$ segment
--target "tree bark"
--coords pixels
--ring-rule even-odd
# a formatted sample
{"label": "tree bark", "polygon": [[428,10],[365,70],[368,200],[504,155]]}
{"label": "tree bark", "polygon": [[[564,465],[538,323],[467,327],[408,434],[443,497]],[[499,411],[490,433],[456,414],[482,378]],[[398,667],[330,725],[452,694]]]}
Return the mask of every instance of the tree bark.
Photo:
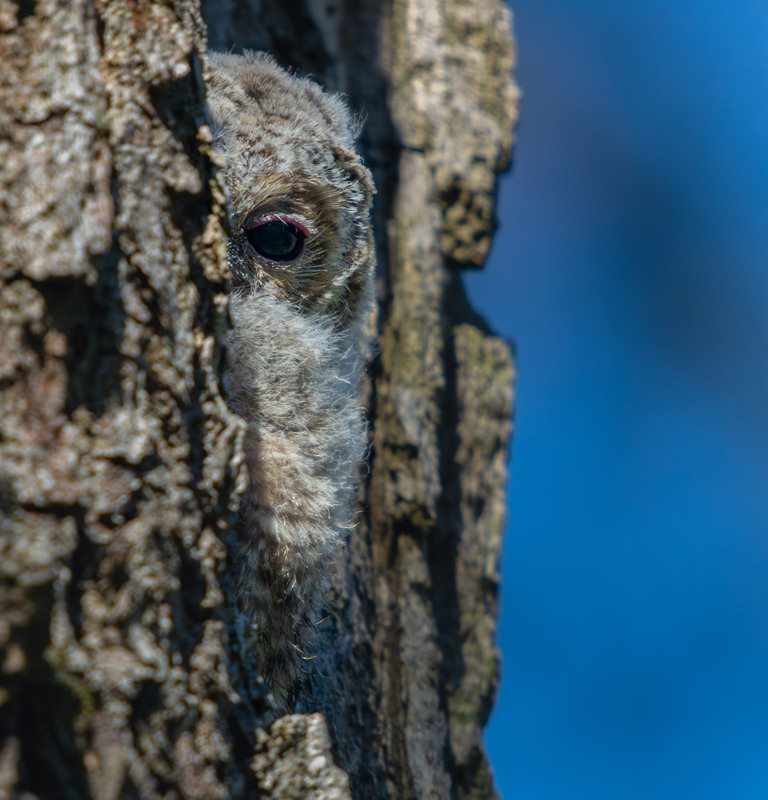
{"label": "tree bark", "polygon": [[183,0],[169,4],[116,1],[42,0],[35,5],[2,2],[0,137],[2,240],[0,435],[2,522],[0,533],[0,639],[2,662],[0,796],[73,797],[229,797],[243,781],[233,763],[233,740],[224,714],[238,698],[227,664],[232,611],[223,582],[232,504],[244,479],[240,449],[242,422],[228,411],[217,381],[219,351],[212,333],[226,325],[226,262],[222,202],[208,154],[211,140],[202,112],[205,33],[194,3]]}
{"label": "tree bark", "polygon": [[346,97],[366,118],[361,145],[379,189],[375,214],[381,307],[379,349],[367,383],[373,435],[369,471],[362,488],[360,521],[335,569],[317,655],[316,678],[302,710],[318,714],[285,717],[264,732],[270,701],[244,647],[230,560],[233,516],[244,481],[241,421],[227,410],[220,384],[223,364],[216,337],[227,326],[224,198],[210,159],[211,136],[202,112],[207,39],[197,0],[48,0],[0,4],[0,503],[0,798],[245,798],[495,798],[481,737],[497,684],[496,613],[514,367],[510,350],[467,305],[459,271],[483,265],[493,235],[497,177],[509,164],[518,105],[509,14],[501,0],[416,0],[202,0],[212,48],[265,49]]}

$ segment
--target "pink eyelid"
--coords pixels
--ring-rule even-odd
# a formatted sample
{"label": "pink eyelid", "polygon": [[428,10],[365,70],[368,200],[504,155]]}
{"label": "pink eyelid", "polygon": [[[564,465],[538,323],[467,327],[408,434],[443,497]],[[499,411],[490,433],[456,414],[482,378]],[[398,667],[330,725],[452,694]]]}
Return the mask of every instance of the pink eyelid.
{"label": "pink eyelid", "polygon": [[244,230],[251,230],[271,222],[277,221],[292,225],[299,229],[307,240],[313,235],[310,230],[299,220],[287,215],[273,214],[266,217],[261,218],[245,226]]}

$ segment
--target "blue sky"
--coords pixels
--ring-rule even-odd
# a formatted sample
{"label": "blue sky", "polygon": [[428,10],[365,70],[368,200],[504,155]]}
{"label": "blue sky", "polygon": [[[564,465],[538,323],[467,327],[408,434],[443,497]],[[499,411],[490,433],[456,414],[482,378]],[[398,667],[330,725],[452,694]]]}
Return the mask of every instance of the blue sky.
{"label": "blue sky", "polygon": [[503,685],[487,739],[500,790],[507,800],[653,799],[764,800],[768,791],[768,2],[514,0],[523,100],[515,169],[502,185],[499,234],[486,271],[466,278],[473,304],[517,347],[519,373],[502,602]]}

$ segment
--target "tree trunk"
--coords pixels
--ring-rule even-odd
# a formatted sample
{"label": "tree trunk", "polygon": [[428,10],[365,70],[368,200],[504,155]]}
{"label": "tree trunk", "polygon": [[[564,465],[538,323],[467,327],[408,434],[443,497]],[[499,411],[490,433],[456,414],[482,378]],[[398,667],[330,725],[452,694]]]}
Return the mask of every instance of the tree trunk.
{"label": "tree trunk", "polygon": [[228,411],[218,382],[224,365],[215,337],[226,327],[224,198],[209,159],[211,140],[202,111],[206,35],[197,0],[44,0],[16,3],[0,0],[0,321],[0,798],[432,798],[495,798],[481,737],[497,685],[496,611],[514,366],[510,351],[467,306],[459,270],[483,265],[493,232],[497,177],[509,164],[517,103],[509,14],[500,0],[394,0],[303,0],[203,0],[211,47],[265,49],[346,97],[366,118],[361,145],[379,190],[375,212],[381,306],[379,351],[367,382],[373,434],[369,473],[362,488],[360,521],[335,569],[318,651],[313,693],[302,704],[317,714],[289,716],[263,730],[270,702],[244,647],[230,560],[233,514],[244,485],[241,420]]}

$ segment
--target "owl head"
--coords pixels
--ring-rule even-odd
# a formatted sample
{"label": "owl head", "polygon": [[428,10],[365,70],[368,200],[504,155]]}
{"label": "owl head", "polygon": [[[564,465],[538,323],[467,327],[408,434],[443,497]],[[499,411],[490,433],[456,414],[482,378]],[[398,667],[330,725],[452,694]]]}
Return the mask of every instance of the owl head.
{"label": "owl head", "polygon": [[266,292],[309,313],[329,315],[341,327],[363,315],[369,303],[374,257],[369,211],[374,190],[371,176],[354,149],[355,126],[343,101],[311,81],[290,74],[278,67],[271,57],[261,52],[242,55],[212,54],[212,77],[209,84],[208,107],[215,135],[215,147],[226,159],[224,175],[230,198],[233,233],[230,242],[230,264],[235,288]]}

